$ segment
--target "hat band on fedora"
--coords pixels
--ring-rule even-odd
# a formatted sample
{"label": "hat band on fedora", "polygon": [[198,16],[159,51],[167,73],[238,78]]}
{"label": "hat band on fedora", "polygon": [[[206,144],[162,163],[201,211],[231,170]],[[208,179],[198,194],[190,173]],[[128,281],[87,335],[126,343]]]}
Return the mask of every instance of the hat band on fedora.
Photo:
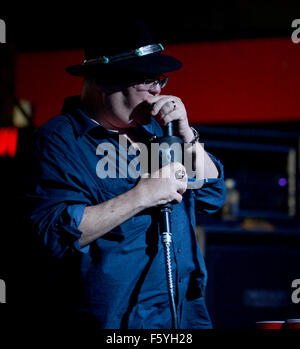
{"label": "hat band on fedora", "polygon": [[115,55],[109,57],[105,56],[99,56],[101,57],[86,60],[81,64],[83,65],[87,65],[104,64],[112,63],[118,61],[127,60],[133,58],[140,57],[155,53],[161,52],[165,49],[164,48],[161,44],[151,44],[128,52]]}

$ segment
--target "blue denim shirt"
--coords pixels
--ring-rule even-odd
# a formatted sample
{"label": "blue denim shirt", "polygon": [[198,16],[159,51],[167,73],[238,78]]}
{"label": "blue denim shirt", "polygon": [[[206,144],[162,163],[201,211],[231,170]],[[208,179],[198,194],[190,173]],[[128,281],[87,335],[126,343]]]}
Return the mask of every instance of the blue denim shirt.
{"label": "blue denim shirt", "polygon": [[[62,114],[52,118],[39,129],[35,136],[34,149],[34,173],[31,190],[27,195],[31,222],[35,233],[54,259],[63,261],[68,269],[63,279],[69,284],[69,292],[71,307],[96,319],[101,328],[171,328],[171,315],[169,307],[163,248],[157,227],[156,210],[152,209],[145,210],[127,220],[87,246],[80,248],[79,241],[81,234],[78,228],[86,206],[94,205],[104,202],[133,188],[139,179],[128,176],[121,178],[98,178],[96,167],[101,157],[96,151],[98,144],[105,141],[119,147],[118,135],[105,129],[90,119],[81,109],[78,97],[70,97],[65,100]],[[225,198],[225,189],[222,164],[212,156],[221,176],[216,179],[207,179],[200,190],[188,190],[184,193],[182,202],[174,206],[172,214],[172,262],[176,287],[176,300],[180,328],[211,328],[211,322],[204,303],[204,294],[207,278],[206,270],[195,232],[196,214],[206,214],[213,213],[221,207]],[[142,126],[141,131],[147,136],[162,136],[162,129],[153,118],[150,124]]]}

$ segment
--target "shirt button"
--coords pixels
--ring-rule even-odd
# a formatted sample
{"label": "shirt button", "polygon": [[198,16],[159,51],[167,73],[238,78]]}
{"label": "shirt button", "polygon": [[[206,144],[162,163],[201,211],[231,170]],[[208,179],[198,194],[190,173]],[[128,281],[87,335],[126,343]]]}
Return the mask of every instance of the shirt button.
{"label": "shirt button", "polygon": [[178,253],[181,253],[181,249],[179,247],[177,250]]}

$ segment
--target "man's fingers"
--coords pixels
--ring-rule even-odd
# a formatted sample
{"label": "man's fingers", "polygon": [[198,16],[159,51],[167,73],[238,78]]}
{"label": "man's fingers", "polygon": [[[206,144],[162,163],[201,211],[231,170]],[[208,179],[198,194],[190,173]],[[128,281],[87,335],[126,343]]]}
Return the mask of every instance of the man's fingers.
{"label": "man's fingers", "polygon": [[180,203],[181,202],[183,197],[182,196],[181,194],[177,193],[175,193],[174,196],[173,202],[174,201],[178,203]]}
{"label": "man's fingers", "polygon": [[177,192],[181,194],[181,195],[186,191],[187,187],[187,182],[182,182],[180,181],[178,185],[178,187]]}
{"label": "man's fingers", "polygon": [[171,163],[172,168],[173,166],[174,173],[179,170],[181,170],[185,172],[186,174],[186,170],[184,166],[184,165],[179,162],[173,162],[175,163]]}
{"label": "man's fingers", "polygon": [[170,122],[170,121],[177,120],[180,118],[180,112],[176,110],[172,111],[168,114],[159,114],[156,116],[153,117],[158,121],[158,123],[162,126],[163,126]]}
{"label": "man's fingers", "polygon": [[174,111],[175,109],[176,111],[176,105],[175,101],[171,100],[170,101],[166,101],[161,107],[159,110],[158,115],[166,115]]}
{"label": "man's fingers", "polygon": [[[162,107],[166,104],[170,104],[174,105],[174,102],[173,104],[172,100],[175,101],[175,97],[171,96],[162,96],[161,98],[156,101],[155,101],[151,103],[155,103],[154,104],[151,110],[151,115],[156,116],[160,111]],[[169,102],[171,103],[168,103]]]}

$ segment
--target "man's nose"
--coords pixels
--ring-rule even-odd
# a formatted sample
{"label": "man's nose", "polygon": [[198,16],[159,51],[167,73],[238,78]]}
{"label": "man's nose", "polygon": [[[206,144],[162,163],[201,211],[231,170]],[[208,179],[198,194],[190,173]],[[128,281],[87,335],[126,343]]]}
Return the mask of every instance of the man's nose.
{"label": "man's nose", "polygon": [[150,93],[155,96],[159,95],[161,92],[161,87],[159,83],[155,84],[153,84],[149,90],[149,94]]}

